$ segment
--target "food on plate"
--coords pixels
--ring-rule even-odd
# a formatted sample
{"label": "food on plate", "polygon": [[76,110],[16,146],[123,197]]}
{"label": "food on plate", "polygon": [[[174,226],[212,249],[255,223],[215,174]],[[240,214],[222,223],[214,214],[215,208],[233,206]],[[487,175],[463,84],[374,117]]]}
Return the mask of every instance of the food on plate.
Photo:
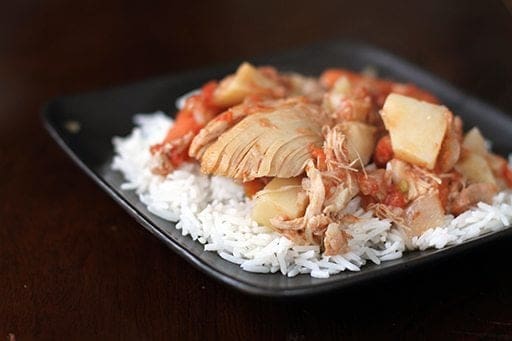
{"label": "food on plate", "polygon": [[[346,269],[356,270],[368,260],[375,262],[397,258],[407,249],[438,247],[460,242],[477,235],[506,226],[512,214],[508,189],[512,184],[512,172],[505,158],[492,153],[480,131],[475,126],[465,134],[461,118],[433,95],[413,85],[400,83],[342,69],[327,69],[318,78],[281,72],[271,67],[257,67],[245,62],[232,75],[205,84],[200,91],[186,98],[173,123],[159,116],[140,118],[139,126],[128,139],[115,141],[118,154],[113,167],[122,171],[151,211],[169,220],[180,221],[177,226],[226,259],[239,264],[246,270],[260,272],[281,272],[290,276],[305,272],[321,278]],[[486,210],[490,212],[485,223],[475,227],[475,216]]]}

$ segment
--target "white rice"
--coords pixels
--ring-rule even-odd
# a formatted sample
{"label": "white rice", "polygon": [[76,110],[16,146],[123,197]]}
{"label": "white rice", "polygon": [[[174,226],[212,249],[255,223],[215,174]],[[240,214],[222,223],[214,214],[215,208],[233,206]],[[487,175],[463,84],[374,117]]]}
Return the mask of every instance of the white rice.
{"label": "white rice", "polygon": [[439,248],[460,243],[485,233],[495,232],[507,227],[512,219],[512,192],[502,192],[495,196],[493,206],[482,203],[455,218],[447,214],[444,226],[428,230],[418,237],[413,238],[411,245],[405,245],[404,239],[388,220],[381,220],[360,208],[359,199],[355,197],[345,209],[346,213],[350,213],[360,218],[359,222],[349,225],[348,232],[353,236],[349,243],[350,253],[330,257],[322,255],[318,246],[300,246],[266,227],[260,226],[250,218],[251,203],[245,196],[242,188],[229,179],[216,176],[210,177],[200,173],[197,165],[186,164],[164,178],[151,173],[149,146],[162,140],[173,121],[161,112],[150,114],[139,114],[134,117],[135,127],[130,135],[124,138],[113,138],[116,155],[112,165],[112,169],[121,171],[127,181],[120,187],[125,190],[135,190],[150,212],[168,221],[177,222],[176,226],[169,224],[168,229],[177,229],[204,245],[205,251],[214,251],[225,260],[237,264],[246,271],[261,273],[279,273],[291,277],[308,272],[312,277],[325,278],[345,270],[357,271],[369,261],[377,264],[402,257],[406,249],[416,249]]}

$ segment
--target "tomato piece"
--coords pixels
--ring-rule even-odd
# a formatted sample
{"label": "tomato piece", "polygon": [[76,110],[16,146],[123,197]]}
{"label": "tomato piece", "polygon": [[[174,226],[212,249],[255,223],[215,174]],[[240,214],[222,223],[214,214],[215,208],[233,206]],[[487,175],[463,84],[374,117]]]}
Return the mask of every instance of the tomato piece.
{"label": "tomato piece", "polygon": [[502,167],[502,175],[506,183],[509,188],[512,188],[512,170],[508,165],[507,163],[504,163]]}
{"label": "tomato piece", "polygon": [[364,77],[357,73],[343,69],[327,69],[321,74],[320,79],[320,83],[325,87],[329,89],[333,87],[337,80],[343,76],[347,77],[350,82],[358,81]]}
{"label": "tomato piece", "polygon": [[439,103],[438,99],[430,93],[417,87],[417,86],[410,84],[406,84],[394,83],[393,87],[392,87],[391,91],[397,93],[410,97],[412,97],[418,100],[427,102],[435,104]]}
{"label": "tomato piece", "polygon": [[[222,110],[213,104],[213,93],[217,87],[217,83],[213,81],[205,84],[200,93],[189,97],[186,101],[184,107],[177,113],[175,121],[163,141],[150,147],[150,152],[153,154],[159,151],[168,143],[176,141],[190,133],[196,135],[204,126],[210,120]],[[170,150],[166,156],[172,165],[176,167],[189,160],[188,151],[188,146],[186,141],[182,141],[179,150]]]}
{"label": "tomato piece", "polygon": [[266,182],[261,179],[254,179],[254,180],[246,182],[243,183],[244,193],[245,191],[246,196],[252,199],[255,194],[264,188]]}
{"label": "tomato piece", "polygon": [[393,153],[390,136],[386,135],[380,138],[376,146],[373,158],[374,163],[379,167],[385,167],[386,163],[394,157]]}
{"label": "tomato piece", "polygon": [[389,190],[388,194],[385,199],[384,202],[385,205],[403,208],[407,205],[407,201],[405,196],[404,193],[394,186],[392,186]]}
{"label": "tomato piece", "polygon": [[316,159],[317,163],[317,168],[321,171],[323,171],[327,169],[326,162],[326,157],[324,152],[322,148],[312,145],[309,146],[309,151],[314,159]]}
{"label": "tomato piece", "polygon": [[175,122],[171,128],[168,132],[163,142],[169,142],[173,140],[181,137],[191,131],[195,134],[202,128],[202,125],[197,122],[195,118],[193,113],[189,110],[184,109],[177,114]]}
{"label": "tomato piece", "polygon": [[213,99],[214,92],[217,88],[219,84],[215,81],[211,81],[207,83],[200,89],[202,90],[201,94],[203,98],[204,104],[210,108],[211,109],[218,110],[217,106],[214,104]]}
{"label": "tomato piece", "polygon": [[361,207],[364,207],[362,208],[367,209],[370,204],[373,204],[378,203],[377,199],[372,196],[368,195],[360,194],[362,195],[359,195],[361,199]]}
{"label": "tomato piece", "polygon": [[446,178],[444,178],[438,188],[439,194],[439,198],[441,202],[443,208],[447,211],[448,211],[448,198],[450,191],[449,192],[449,187],[450,179]]}
{"label": "tomato piece", "polygon": [[361,194],[369,196],[376,197],[379,191],[379,182],[376,178],[369,176],[366,175],[362,173],[358,173],[357,176],[357,180],[360,188]]}

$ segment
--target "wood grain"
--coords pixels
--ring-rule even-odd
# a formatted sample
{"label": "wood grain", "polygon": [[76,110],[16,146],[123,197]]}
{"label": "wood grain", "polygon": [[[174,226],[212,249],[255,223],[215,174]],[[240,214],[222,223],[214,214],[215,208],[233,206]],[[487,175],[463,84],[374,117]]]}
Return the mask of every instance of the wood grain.
{"label": "wood grain", "polygon": [[227,339],[258,339],[277,340],[395,338],[450,338],[455,339],[512,338],[512,281],[510,239],[449,261],[347,291],[312,299],[289,302],[270,301],[244,295],[220,285],[191,267],[133,221],[65,156],[43,129],[38,114],[43,103],[51,97],[140,80],[144,78],[285,49],[336,37],[348,37],[376,44],[409,59],[464,89],[512,113],[512,18],[501,1],[374,1],[307,1],[279,2],[263,1],[241,2],[220,0],[209,5],[199,2],[144,2],[113,0],[79,2],[58,0],[39,1],[27,0],[20,2],[3,2],[0,10],[0,340],[14,334],[17,340],[96,339]]}

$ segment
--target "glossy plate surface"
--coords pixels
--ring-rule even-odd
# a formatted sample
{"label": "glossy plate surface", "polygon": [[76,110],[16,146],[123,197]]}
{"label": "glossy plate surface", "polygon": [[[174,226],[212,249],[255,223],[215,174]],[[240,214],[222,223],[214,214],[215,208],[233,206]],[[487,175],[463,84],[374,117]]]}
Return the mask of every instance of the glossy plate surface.
{"label": "glossy plate surface", "polygon": [[[246,293],[274,297],[286,297],[310,295],[343,288],[435,261],[501,238],[512,235],[512,229],[479,237],[463,244],[442,249],[408,253],[403,258],[378,265],[368,264],[359,272],[345,272],[326,279],[316,279],[306,275],[290,278],[277,274],[254,274],[243,271],[236,265],[223,260],[216,253],[203,251],[203,246],[182,235],[169,223],[151,214],[139,201],[133,191],[124,191],[119,188],[123,180],[121,174],[110,169],[110,165],[113,155],[112,136],[126,136],[132,130],[132,116],[137,113],[148,113],[160,110],[175,114],[174,102],[176,98],[212,79],[218,79],[234,71],[238,63],[162,77],[134,84],[73,96],[64,97],[53,100],[43,110],[44,123],[50,134],[71,158],[115,200],[143,226],[176,252],[200,270],[228,285]],[[476,99],[461,92],[434,76],[387,52],[362,44],[346,42],[330,42],[267,57],[249,60],[259,65],[264,64],[276,66],[279,70],[294,71],[317,76],[326,67],[342,67],[359,71],[368,66],[376,68],[381,76],[388,77],[398,81],[411,82],[434,93],[453,111],[462,117],[466,128],[478,125],[484,134],[493,140],[494,150],[503,153],[512,152],[512,121],[502,112]],[[73,129],[79,123],[80,128],[78,132]]]}

